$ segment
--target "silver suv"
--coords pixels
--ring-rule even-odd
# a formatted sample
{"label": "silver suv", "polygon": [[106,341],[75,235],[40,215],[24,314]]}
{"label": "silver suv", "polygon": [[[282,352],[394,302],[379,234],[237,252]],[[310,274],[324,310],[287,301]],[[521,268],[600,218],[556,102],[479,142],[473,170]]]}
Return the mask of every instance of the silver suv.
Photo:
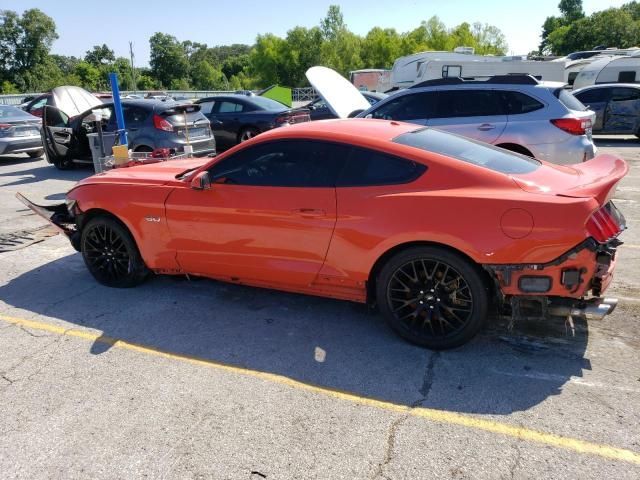
{"label": "silver suv", "polygon": [[540,82],[531,76],[507,75],[492,77],[484,81],[468,81],[458,78],[441,79],[424,82],[398,92],[390,96],[357,115],[359,117],[406,121],[433,127],[465,136],[556,164],[569,164],[582,162],[595,157],[596,148],[592,140],[592,126],[595,120],[595,114],[587,108],[558,82]]}

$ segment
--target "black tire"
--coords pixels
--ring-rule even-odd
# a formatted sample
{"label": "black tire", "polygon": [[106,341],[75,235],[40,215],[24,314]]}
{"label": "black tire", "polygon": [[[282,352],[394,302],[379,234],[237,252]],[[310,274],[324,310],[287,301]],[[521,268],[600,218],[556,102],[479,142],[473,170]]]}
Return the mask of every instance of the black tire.
{"label": "black tire", "polygon": [[44,149],[39,149],[39,150],[28,152],[27,153],[30,158],[38,158],[43,156],[44,154]]}
{"label": "black tire", "polygon": [[62,158],[64,159],[57,159],[53,161],[53,164],[57,169],[62,170],[70,170],[75,168],[75,165],[72,160],[67,158]]}
{"label": "black tire", "polygon": [[426,246],[409,248],[400,252],[389,259],[379,272],[376,285],[376,295],[379,308],[391,328],[403,338],[415,344],[435,350],[442,350],[458,347],[473,338],[483,326],[487,316],[489,300],[488,289],[478,268],[462,256],[443,248]]}
{"label": "black tire", "polygon": [[142,145],[135,148],[134,152],[142,152],[146,153],[153,152],[153,148],[150,147],[145,145]]}
{"label": "black tire", "polygon": [[150,272],[145,265],[133,238],[127,229],[112,217],[102,215],[91,219],[84,227],[81,236],[81,251],[86,265],[93,277],[100,283],[107,286],[117,288],[129,288],[140,284],[147,278]]}
{"label": "black tire", "polygon": [[515,144],[499,144],[501,145],[496,145],[496,146],[510,151],[516,153],[524,155],[528,157],[534,158],[533,154],[527,149],[525,147]]}
{"label": "black tire", "polygon": [[256,128],[251,127],[247,127],[242,129],[238,135],[238,143],[242,143],[256,136],[260,133]]}

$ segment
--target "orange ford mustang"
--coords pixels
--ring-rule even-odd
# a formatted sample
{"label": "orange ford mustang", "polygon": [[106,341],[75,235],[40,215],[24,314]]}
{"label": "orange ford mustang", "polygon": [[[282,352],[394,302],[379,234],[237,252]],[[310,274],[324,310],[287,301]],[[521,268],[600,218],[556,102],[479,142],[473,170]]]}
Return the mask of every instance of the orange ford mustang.
{"label": "orange ford mustang", "polygon": [[515,318],[552,315],[602,317],[614,309],[616,300],[600,298],[612,279],[618,235],[625,227],[625,220],[610,200],[617,183],[629,169],[622,159],[607,154],[571,167],[556,166],[437,130],[381,120],[353,119],[310,123],[269,131],[212,159],[179,160],[116,169],[84,179],[68,193],[66,205],[44,208],[23,200],[62,229],[81,253],[89,270],[100,283],[114,287],[131,287],[145,280],[149,274],[197,275],[231,282],[361,302],[375,302],[393,329],[407,340],[432,348],[450,348],[464,343],[479,331],[492,304]]}

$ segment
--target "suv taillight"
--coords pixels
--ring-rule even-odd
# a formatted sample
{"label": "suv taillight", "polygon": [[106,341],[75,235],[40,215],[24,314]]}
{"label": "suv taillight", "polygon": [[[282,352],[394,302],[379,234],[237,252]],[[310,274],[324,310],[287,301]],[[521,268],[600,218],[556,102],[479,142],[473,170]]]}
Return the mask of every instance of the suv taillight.
{"label": "suv taillight", "polygon": [[589,235],[599,242],[604,243],[619,235],[626,227],[624,217],[610,201],[606,205],[594,212],[588,220],[586,226]]}
{"label": "suv taillight", "polygon": [[558,119],[554,119],[549,121],[558,128],[570,134],[575,135],[584,135],[586,132],[586,130],[591,128],[592,124],[590,119],[572,118],[562,118]]}
{"label": "suv taillight", "polygon": [[161,130],[169,132],[173,132],[173,125],[168,121],[160,116],[156,114],[153,117],[153,123],[155,128]]}

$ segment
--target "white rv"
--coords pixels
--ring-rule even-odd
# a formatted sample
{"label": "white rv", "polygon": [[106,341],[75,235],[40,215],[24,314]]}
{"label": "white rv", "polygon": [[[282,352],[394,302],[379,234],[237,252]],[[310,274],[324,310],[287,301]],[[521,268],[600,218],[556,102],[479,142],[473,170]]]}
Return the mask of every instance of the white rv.
{"label": "white rv", "polygon": [[595,84],[610,83],[640,83],[640,51],[629,56],[605,56],[601,58],[597,58],[583,68],[576,77],[573,86],[576,89]]}
{"label": "white rv", "polygon": [[394,64],[391,74],[391,80],[393,87],[406,88],[418,83],[429,80],[452,77],[474,78],[479,77],[489,77],[497,75],[520,74],[529,74],[542,80],[555,81],[565,81],[564,63],[554,62],[526,61],[526,57],[518,56],[503,57],[474,55],[449,52],[422,52],[397,59]]}

